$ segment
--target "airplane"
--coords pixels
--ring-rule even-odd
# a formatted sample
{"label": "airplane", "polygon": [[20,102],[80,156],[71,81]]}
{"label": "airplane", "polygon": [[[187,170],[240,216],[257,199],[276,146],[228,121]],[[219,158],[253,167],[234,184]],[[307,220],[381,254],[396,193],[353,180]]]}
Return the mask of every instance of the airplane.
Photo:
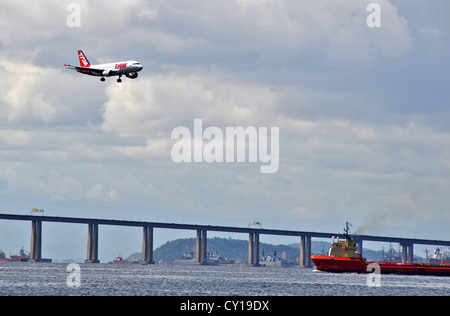
{"label": "airplane", "polygon": [[83,51],[79,49],[78,54],[80,66],[76,66],[65,64],[65,67],[68,69],[75,70],[80,73],[92,76],[97,76],[101,77],[101,82],[105,81],[105,77],[115,76],[119,76],[118,83],[122,82],[121,76],[124,75],[129,78],[134,79],[138,77],[138,72],[142,70],[143,66],[139,62],[135,61],[123,61],[115,63],[92,65],[90,63]]}

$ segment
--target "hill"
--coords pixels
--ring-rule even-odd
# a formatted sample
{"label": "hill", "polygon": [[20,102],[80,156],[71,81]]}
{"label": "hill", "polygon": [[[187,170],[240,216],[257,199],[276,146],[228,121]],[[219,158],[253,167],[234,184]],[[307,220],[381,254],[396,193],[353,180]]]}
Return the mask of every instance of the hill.
{"label": "hill", "polygon": [[[231,259],[246,261],[248,258],[248,241],[236,239],[215,237],[207,239],[207,246],[208,252],[212,253],[216,252],[222,256]],[[195,252],[196,238],[186,238],[169,241],[163,245],[154,250],[154,260],[157,261],[161,260],[168,261],[179,259],[184,255]],[[277,255],[289,261],[299,261],[300,244],[276,245],[265,243],[260,243],[260,255],[273,255],[275,251]],[[326,254],[331,243],[322,241],[312,241],[312,254]],[[380,256],[379,252],[364,248],[364,256],[370,260],[379,260]],[[141,253],[135,252],[127,258],[141,258]]]}

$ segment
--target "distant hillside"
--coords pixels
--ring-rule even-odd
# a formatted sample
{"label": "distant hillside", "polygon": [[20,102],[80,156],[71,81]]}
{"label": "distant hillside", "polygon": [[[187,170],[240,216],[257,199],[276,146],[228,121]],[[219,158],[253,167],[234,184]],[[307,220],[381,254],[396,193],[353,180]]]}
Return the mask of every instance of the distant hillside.
{"label": "distant hillside", "polygon": [[[248,260],[248,241],[243,240],[220,238],[216,237],[207,239],[207,251],[212,253],[216,252],[222,256],[231,259],[238,259],[244,261]],[[196,238],[190,238],[186,239],[180,239],[168,242],[155,250],[154,255],[155,260],[162,260],[166,261],[178,259],[184,254],[195,252]],[[287,260],[294,261],[299,255],[299,249],[295,249],[288,245],[275,245],[264,243],[260,243],[260,255],[273,255],[274,251],[276,252],[278,256],[283,256]]]}
{"label": "distant hillside", "polygon": [[[244,261],[248,260],[248,240],[228,239],[215,237],[207,239],[207,251],[211,253],[217,252],[220,255],[226,258]],[[157,261],[161,260],[166,261],[170,261],[180,259],[183,255],[195,252],[196,238],[188,238],[186,239],[179,239],[168,242],[154,250],[154,260]],[[264,243],[260,243],[260,255],[266,254],[266,256],[273,255],[275,251],[277,255],[285,260],[299,262],[300,243],[285,245],[275,245]],[[327,254],[330,246],[330,242],[318,241],[312,241],[311,249],[312,255],[323,254]],[[370,260],[381,260],[382,256],[381,251],[375,251],[364,247],[363,252],[364,257]],[[130,255],[127,259],[134,258],[138,260],[143,256],[138,252]]]}
{"label": "distant hillside", "polygon": [[[207,239],[207,252],[216,252],[222,256],[231,259],[238,259],[244,261],[248,260],[248,241],[244,240],[220,238],[216,237]],[[186,238],[169,241],[160,247],[154,250],[154,261],[160,260],[169,261],[180,259],[183,255],[195,252],[196,238]],[[273,255],[275,251],[279,256],[289,261],[299,261],[300,244],[280,245],[276,245],[264,243],[260,243],[260,255]],[[326,254],[331,243],[320,241],[312,241],[312,254]],[[369,249],[364,249],[364,256],[371,260],[379,260],[379,253]],[[141,258],[141,253],[134,253],[128,258]]]}

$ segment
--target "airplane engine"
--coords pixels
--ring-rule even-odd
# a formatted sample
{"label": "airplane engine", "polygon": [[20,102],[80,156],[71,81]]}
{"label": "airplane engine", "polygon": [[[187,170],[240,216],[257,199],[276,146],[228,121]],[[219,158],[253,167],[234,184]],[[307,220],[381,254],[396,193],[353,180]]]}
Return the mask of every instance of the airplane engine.
{"label": "airplane engine", "polygon": [[105,76],[110,76],[112,72],[113,71],[106,70],[104,71],[103,71],[102,75]]}
{"label": "airplane engine", "polygon": [[136,72],[131,72],[125,76],[129,77],[127,78],[136,79],[138,77],[138,73]]}

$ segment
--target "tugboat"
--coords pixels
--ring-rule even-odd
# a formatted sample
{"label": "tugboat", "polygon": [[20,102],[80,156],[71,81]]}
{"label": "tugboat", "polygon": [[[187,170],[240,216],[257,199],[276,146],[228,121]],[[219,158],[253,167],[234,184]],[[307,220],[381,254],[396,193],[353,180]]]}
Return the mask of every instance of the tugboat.
{"label": "tugboat", "polygon": [[314,263],[319,271],[336,272],[366,272],[367,267],[369,264],[358,251],[356,243],[350,236],[349,222],[347,222],[344,230],[345,240],[341,240],[338,238],[333,237],[332,240],[328,255],[312,255],[311,259]]}
{"label": "tugboat", "polygon": [[349,228],[350,223],[347,222],[344,231],[345,241],[333,238],[328,255],[312,255],[311,259],[314,263],[318,271],[335,272],[372,273],[372,268],[367,269],[369,265],[374,263],[378,265],[382,274],[398,274],[421,275],[450,276],[450,264],[440,263],[412,262],[380,261],[369,261],[362,257],[361,252],[358,252],[356,243],[350,235]]}

